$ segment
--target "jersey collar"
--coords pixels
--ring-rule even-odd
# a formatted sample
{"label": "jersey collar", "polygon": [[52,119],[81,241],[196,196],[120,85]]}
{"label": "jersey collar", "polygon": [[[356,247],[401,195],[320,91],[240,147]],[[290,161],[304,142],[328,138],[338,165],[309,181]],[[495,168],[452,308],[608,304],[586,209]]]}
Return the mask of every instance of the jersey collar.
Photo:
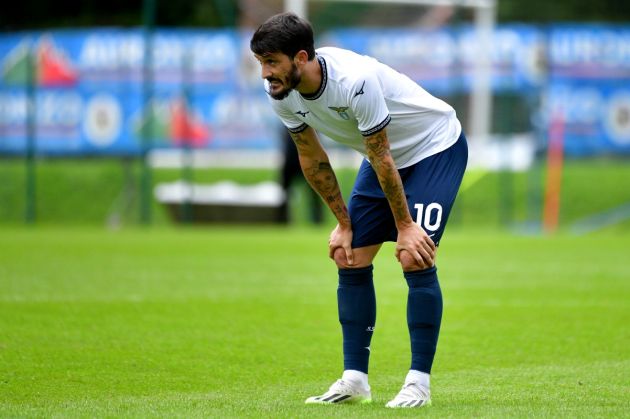
{"label": "jersey collar", "polygon": [[314,93],[309,95],[301,94],[302,97],[307,100],[315,100],[319,98],[323,93],[326,87],[327,83],[327,70],[326,63],[325,59],[321,56],[317,55],[317,58],[320,64],[321,73],[322,81],[318,90]]}

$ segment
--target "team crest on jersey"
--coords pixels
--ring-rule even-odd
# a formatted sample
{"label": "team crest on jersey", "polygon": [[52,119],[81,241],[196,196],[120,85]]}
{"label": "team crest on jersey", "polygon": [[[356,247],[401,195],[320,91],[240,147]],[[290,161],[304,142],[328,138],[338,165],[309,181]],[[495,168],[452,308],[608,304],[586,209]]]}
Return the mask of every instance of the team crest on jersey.
{"label": "team crest on jersey", "polygon": [[349,108],[347,107],[335,107],[329,106],[328,108],[338,113],[341,118],[345,120],[349,120],[349,116],[347,112],[345,111]]}

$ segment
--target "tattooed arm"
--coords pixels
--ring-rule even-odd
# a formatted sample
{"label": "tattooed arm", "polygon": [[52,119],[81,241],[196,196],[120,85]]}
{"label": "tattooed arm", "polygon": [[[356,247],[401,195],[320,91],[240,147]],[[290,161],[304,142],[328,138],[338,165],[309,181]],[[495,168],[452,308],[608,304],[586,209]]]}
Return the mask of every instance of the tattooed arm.
{"label": "tattooed arm", "polygon": [[337,219],[338,224],[331,234],[329,242],[329,255],[332,259],[336,249],[342,247],[345,251],[348,265],[354,265],[354,259],[351,246],[352,240],[352,232],[351,223],[347,208],[340,190],[338,182],[327,155],[320,143],[316,133],[312,128],[308,127],[304,131],[290,134],[297,148],[301,168],[308,183],[322,198]]}
{"label": "tattooed arm", "polygon": [[311,186],[322,198],[331,210],[337,219],[340,225],[350,227],[350,220],[345,203],[340,191],[336,176],[330,164],[329,159],[325,151],[321,145],[314,130],[310,127],[299,133],[290,133],[296,145],[302,170],[306,179]]}
{"label": "tattooed arm", "polygon": [[396,248],[396,256],[400,261],[400,252],[404,250],[410,253],[420,268],[427,268],[433,266],[435,254],[435,245],[427,233],[414,222],[410,214],[401,178],[391,155],[386,129],[383,129],[364,138],[368,157],[391,208],[398,232],[398,236]]}

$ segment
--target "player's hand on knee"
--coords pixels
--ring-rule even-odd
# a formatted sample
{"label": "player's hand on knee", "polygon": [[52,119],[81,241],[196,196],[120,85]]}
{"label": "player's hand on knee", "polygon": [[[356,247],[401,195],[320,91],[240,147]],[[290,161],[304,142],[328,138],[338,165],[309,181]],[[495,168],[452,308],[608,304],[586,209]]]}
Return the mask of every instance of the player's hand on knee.
{"label": "player's hand on knee", "polygon": [[[352,249],[352,235],[353,235],[351,227],[343,227],[338,224],[333,230],[330,235],[329,242],[329,257],[334,260],[338,266],[341,266],[339,262],[341,258],[345,259],[345,265],[350,266],[354,265],[354,257]],[[337,249],[341,249],[344,253],[339,253]]]}
{"label": "player's hand on knee", "polygon": [[435,263],[436,246],[433,241],[421,227],[414,223],[403,228],[399,228],[398,233],[398,237],[396,247],[396,257],[402,265],[401,254],[402,251],[406,251],[413,259],[418,266],[432,267]]}
{"label": "player's hand on knee", "polygon": [[333,259],[338,268],[350,268],[353,266],[348,263],[348,261],[347,256],[345,250],[341,248],[337,248],[334,252],[332,259]]}
{"label": "player's hand on knee", "polygon": [[435,265],[433,264],[427,264],[424,260],[420,263],[408,252],[405,250],[401,250],[398,256],[398,259],[401,265],[403,271],[407,272],[428,269]]}

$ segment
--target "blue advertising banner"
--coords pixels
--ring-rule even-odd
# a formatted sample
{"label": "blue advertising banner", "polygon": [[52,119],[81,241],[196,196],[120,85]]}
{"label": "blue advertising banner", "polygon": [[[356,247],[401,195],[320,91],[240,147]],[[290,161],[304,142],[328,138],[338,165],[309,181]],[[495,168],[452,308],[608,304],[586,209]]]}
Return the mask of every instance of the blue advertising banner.
{"label": "blue advertising banner", "polygon": [[560,118],[564,124],[565,140],[565,151],[571,155],[615,154],[630,153],[630,27],[607,25],[556,25],[549,28],[548,42],[549,58],[549,82],[546,90],[547,106],[543,113],[549,118]]}
{"label": "blue advertising banner", "polygon": [[200,148],[274,148],[278,122],[267,102],[257,66],[244,41],[250,37],[233,31],[160,30],[152,38],[151,99],[145,106],[143,99],[144,38],[139,30],[62,31],[0,36],[0,153],[13,154],[23,153],[26,147],[29,70],[34,86],[33,94],[36,152],[51,155],[87,154],[133,155],[139,153],[144,132],[149,134],[153,147],[178,147],[184,144]]}
{"label": "blue advertising banner", "polygon": [[457,41],[452,31],[444,29],[429,31],[422,31],[403,29],[388,29],[384,30],[364,29],[348,29],[332,31],[326,34],[321,41],[320,45],[341,47],[352,50],[360,54],[369,55],[405,74],[417,82],[421,82],[423,87],[428,90],[445,94],[459,90],[460,79],[458,70]]}
{"label": "blue advertising banner", "polygon": [[609,84],[600,83],[596,84],[573,80],[561,81],[557,80],[551,83],[547,91],[549,126],[553,118],[559,118],[563,125],[565,152],[570,155],[582,156],[606,153],[615,154],[630,152],[630,88],[620,86],[615,83]]}
{"label": "blue advertising banner", "polygon": [[[428,31],[422,31],[411,29],[388,29],[384,30],[364,29],[351,29],[331,31],[323,38],[321,44],[341,47],[371,56],[405,74],[434,94],[448,94],[471,91],[474,67],[482,45],[474,28],[469,26],[461,26],[456,28],[444,28]],[[544,80],[545,64],[544,34],[535,27],[522,25],[507,25],[497,28],[492,37],[493,49],[490,54],[492,87],[494,91],[523,91],[540,87]]]}
{"label": "blue advertising banner", "polygon": [[[545,81],[546,71],[546,49],[544,32],[534,26],[518,25],[503,25],[496,28],[491,39],[493,47],[490,52],[491,72],[491,85],[494,92],[499,93],[506,92],[527,93],[533,90],[540,89]],[[462,69],[461,73],[463,90],[468,93],[472,88],[473,80],[473,70],[483,45],[473,27],[466,26],[457,31],[458,45],[458,53]]]}
{"label": "blue advertising banner", "polygon": [[[34,87],[32,97],[36,153],[55,155],[137,155],[141,149],[143,134],[150,134],[153,146],[163,148],[186,146],[210,149],[269,149],[278,147],[277,137],[281,129],[262,88],[259,66],[249,51],[250,34],[231,30],[157,30],[152,38],[150,102],[144,103],[144,36],[140,29],[98,29],[0,34],[0,154],[21,154],[25,152],[28,121],[29,90],[26,86],[30,76]],[[630,27],[609,25],[553,25],[544,29],[529,25],[501,25],[493,33],[491,86],[494,92],[529,95],[540,93],[546,99],[541,113],[546,124],[558,116],[565,123],[566,153],[573,155],[630,152]],[[457,26],[428,31],[409,29],[352,29],[329,31],[316,44],[338,46],[372,56],[406,74],[435,95],[466,94],[472,89],[474,64],[481,44],[471,26]]]}
{"label": "blue advertising banner", "polygon": [[554,25],[548,29],[548,44],[551,77],[580,79],[585,80],[628,80],[630,76],[630,26],[600,25]]}

